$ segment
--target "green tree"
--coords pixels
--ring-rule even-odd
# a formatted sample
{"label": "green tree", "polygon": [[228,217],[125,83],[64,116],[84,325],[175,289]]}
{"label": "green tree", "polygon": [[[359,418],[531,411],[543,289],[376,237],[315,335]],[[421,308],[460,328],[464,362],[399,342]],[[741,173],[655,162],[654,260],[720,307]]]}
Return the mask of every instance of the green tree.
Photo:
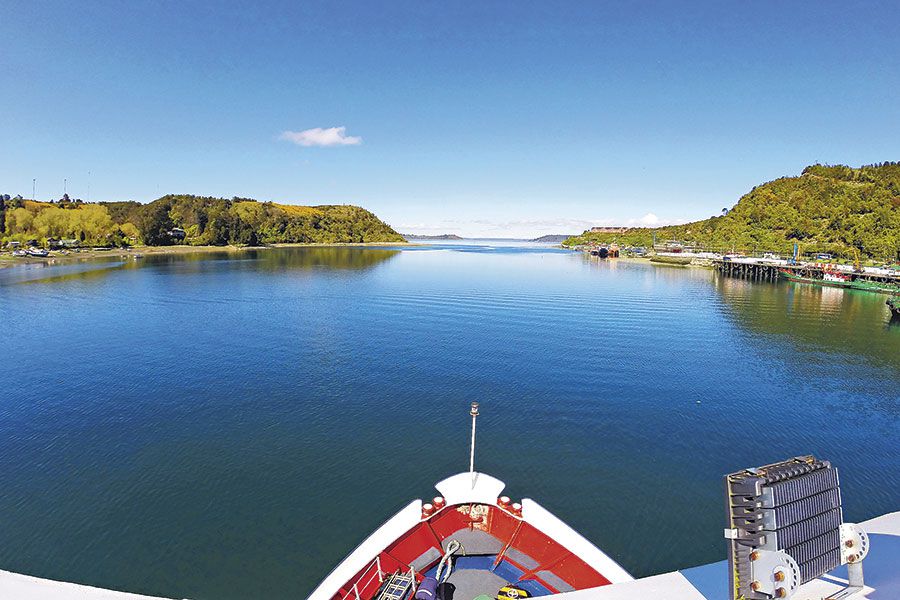
{"label": "green tree", "polygon": [[161,200],[148,204],[138,217],[136,225],[144,242],[148,245],[168,245],[172,243],[172,239],[168,233],[174,226],[169,214],[170,205],[166,202]]}

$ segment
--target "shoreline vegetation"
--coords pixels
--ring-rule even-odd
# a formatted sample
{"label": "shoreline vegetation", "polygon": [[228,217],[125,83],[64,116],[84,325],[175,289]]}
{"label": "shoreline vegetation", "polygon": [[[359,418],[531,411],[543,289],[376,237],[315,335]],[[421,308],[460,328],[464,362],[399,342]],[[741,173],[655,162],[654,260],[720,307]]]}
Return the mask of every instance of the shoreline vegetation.
{"label": "shoreline vegetation", "polygon": [[146,204],[131,201],[88,203],[64,195],[59,201],[41,202],[0,194],[0,241],[5,249],[36,247],[49,249],[155,247],[180,246],[267,246],[286,243],[310,244],[405,243],[404,238],[370,211],[351,205],[327,205],[307,206],[279,204],[238,197],[230,199],[184,195],[167,195]]}
{"label": "shoreline vegetation", "polygon": [[886,162],[855,168],[842,165],[810,165],[799,176],[782,178],[756,186],[730,209],[723,208],[720,215],[686,224],[649,228],[641,227],[597,228],[566,239],[562,245],[569,247],[584,245],[616,243],[621,246],[646,248],[672,240],[703,251],[723,253],[753,253],[768,252],[790,255],[796,243],[802,253],[826,253],[849,260],[857,256],[882,262],[900,261],[900,162]]}

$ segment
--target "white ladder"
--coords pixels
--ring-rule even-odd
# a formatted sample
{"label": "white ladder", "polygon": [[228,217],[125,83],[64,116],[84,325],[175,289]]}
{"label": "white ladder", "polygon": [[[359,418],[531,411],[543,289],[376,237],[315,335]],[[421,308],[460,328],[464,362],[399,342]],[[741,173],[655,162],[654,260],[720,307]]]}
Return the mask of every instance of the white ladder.
{"label": "white ladder", "polygon": [[400,573],[391,575],[378,598],[378,600],[403,600],[412,587],[414,580],[411,573]]}

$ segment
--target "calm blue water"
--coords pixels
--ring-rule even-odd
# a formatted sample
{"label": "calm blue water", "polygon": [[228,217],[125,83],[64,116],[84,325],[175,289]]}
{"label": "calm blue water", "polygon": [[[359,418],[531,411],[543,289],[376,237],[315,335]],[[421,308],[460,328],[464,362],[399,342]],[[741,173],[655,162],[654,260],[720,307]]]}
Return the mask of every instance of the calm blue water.
{"label": "calm blue water", "polygon": [[204,598],[302,598],[359,541],[411,498],[433,496],[433,482],[468,467],[468,402],[482,402],[477,467],[506,481],[511,496],[537,499],[639,576],[724,558],[722,474],[804,453],[819,454],[840,466],[847,520],[862,520],[900,507],[900,326],[889,324],[883,296],[788,284],[753,283],[720,277],[715,272],[597,259],[540,246],[515,247],[482,243],[405,249],[293,249],[0,269],[0,333],[3,343],[0,408],[0,569],[169,597]]}

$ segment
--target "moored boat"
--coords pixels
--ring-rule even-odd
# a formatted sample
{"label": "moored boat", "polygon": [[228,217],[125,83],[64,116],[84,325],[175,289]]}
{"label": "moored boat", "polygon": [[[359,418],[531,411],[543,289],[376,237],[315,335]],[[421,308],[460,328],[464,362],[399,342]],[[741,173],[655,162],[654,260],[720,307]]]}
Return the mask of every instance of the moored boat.
{"label": "moored boat", "polygon": [[888,299],[886,302],[894,318],[900,318],[900,295],[894,296]]}
{"label": "moored boat", "polygon": [[852,281],[850,276],[836,271],[828,270],[824,271],[821,278],[808,275],[802,275],[787,269],[780,269],[779,272],[782,277],[790,281],[830,287],[851,288]]}
{"label": "moored boat", "polygon": [[851,289],[881,293],[885,293],[896,294],[900,293],[900,287],[896,284],[857,278],[851,282]]}
{"label": "moored boat", "polygon": [[862,278],[858,276],[854,279],[850,274],[831,268],[823,269],[822,277],[816,277],[810,274],[803,274],[787,269],[780,269],[779,274],[785,279],[796,282],[824,286],[845,288],[862,291],[896,294],[900,293],[900,285],[881,281]]}
{"label": "moored boat", "polygon": [[45,257],[49,256],[49,252],[45,249],[35,248],[31,248],[26,251],[29,256],[36,257]]}
{"label": "moored boat", "polygon": [[692,257],[687,257],[665,256],[655,255],[650,258],[650,262],[659,264],[663,264],[681,266],[687,266],[693,261]]}

